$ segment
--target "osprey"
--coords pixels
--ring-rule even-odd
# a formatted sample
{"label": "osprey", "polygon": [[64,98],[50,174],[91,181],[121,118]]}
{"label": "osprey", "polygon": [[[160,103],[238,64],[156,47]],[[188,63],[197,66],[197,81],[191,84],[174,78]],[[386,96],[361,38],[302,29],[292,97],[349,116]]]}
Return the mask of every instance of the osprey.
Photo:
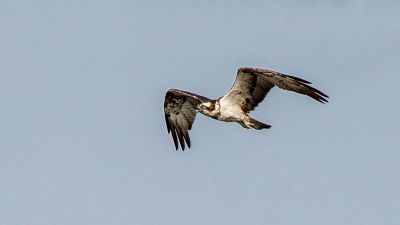
{"label": "osprey", "polygon": [[310,82],[300,78],[261,68],[252,68],[246,67],[244,68],[239,68],[237,74],[235,82],[229,91],[223,96],[216,99],[210,99],[196,94],[181,90],[175,89],[169,89],[165,95],[164,110],[167,129],[172,136],[176,150],[178,150],[178,140],[183,151],[185,148],[185,143],[190,149],[191,143],[188,132],[191,128],[197,112],[217,120],[228,122],[236,122],[245,128],[253,128],[258,130],[270,128],[272,126],[256,120],[248,115],[265,97],[273,86],[306,95],[322,103],[328,102],[325,98],[329,98],[326,94],[310,86]]}

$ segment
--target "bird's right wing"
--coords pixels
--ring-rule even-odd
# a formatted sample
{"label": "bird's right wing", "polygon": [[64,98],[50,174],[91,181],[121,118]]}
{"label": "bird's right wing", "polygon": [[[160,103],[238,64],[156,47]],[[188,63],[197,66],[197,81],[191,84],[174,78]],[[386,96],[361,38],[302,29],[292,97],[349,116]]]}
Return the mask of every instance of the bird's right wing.
{"label": "bird's right wing", "polygon": [[171,133],[174,143],[176,150],[178,150],[178,140],[183,151],[185,148],[185,142],[189,149],[191,145],[190,138],[188,132],[191,128],[196,116],[196,111],[201,103],[210,100],[205,97],[188,92],[176,89],[169,89],[165,96],[164,107],[165,119],[168,133]]}

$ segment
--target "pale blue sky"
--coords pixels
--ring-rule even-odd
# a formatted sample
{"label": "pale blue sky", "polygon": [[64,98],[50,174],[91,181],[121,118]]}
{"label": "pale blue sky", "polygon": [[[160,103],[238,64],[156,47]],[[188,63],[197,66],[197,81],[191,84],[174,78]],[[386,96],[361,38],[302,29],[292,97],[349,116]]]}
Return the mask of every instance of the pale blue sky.
{"label": "pale blue sky", "polygon": [[[1,0],[0,9],[0,225],[37,225],[186,224],[275,225],[400,224],[400,118],[399,90],[400,76],[400,2],[396,1],[261,1],[65,1],[16,1]],[[165,91],[172,86],[214,98],[224,94],[232,84],[239,66],[257,66],[269,68],[306,79],[330,96],[330,103],[323,105],[304,96],[274,89],[252,115],[272,125],[272,129],[260,131],[243,129],[237,124],[223,123],[198,115],[191,132],[192,148],[184,152],[174,150],[171,138],[166,131],[162,107]]]}

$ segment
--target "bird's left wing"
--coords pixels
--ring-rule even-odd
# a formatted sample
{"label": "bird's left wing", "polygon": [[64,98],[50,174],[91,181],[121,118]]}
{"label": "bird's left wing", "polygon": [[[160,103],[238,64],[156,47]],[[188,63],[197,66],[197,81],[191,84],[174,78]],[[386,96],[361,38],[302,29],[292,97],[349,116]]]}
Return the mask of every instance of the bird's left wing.
{"label": "bird's left wing", "polygon": [[221,100],[240,105],[242,109],[246,112],[252,111],[265,97],[272,87],[276,86],[283,89],[306,95],[322,103],[328,102],[327,101],[328,96],[315,88],[310,86],[310,82],[294,76],[287,75],[267,69],[259,68],[244,67],[238,69],[236,79],[230,90],[223,96]]}
{"label": "bird's left wing", "polygon": [[164,107],[165,119],[168,133],[171,133],[174,143],[176,150],[178,150],[178,140],[183,151],[185,148],[185,142],[189,149],[191,144],[190,138],[188,132],[190,130],[195,119],[197,109],[200,104],[206,101],[209,101],[209,99],[199,95],[184,91],[176,89],[169,89],[165,96]]}

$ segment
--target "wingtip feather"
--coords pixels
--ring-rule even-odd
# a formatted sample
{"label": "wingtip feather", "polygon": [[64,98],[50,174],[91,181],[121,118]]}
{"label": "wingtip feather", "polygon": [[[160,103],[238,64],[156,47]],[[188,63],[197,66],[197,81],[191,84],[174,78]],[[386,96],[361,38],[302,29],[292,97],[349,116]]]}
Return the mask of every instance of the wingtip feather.
{"label": "wingtip feather", "polygon": [[176,150],[178,150],[178,143],[177,136],[176,132],[175,127],[170,127],[172,128],[171,130],[171,134],[173,138],[174,145]]}

